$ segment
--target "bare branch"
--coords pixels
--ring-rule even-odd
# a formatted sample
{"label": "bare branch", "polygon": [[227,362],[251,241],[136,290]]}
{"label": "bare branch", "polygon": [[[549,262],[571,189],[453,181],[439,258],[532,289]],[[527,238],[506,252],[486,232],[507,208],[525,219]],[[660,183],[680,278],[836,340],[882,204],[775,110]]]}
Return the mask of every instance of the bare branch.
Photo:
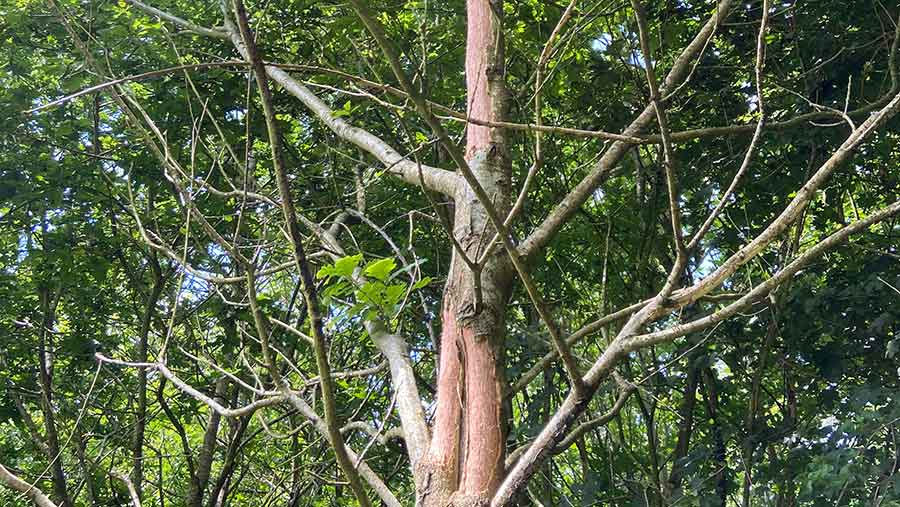
{"label": "bare branch", "polygon": [[690,328],[678,326],[669,330],[639,336],[639,332],[647,323],[657,319],[667,312],[671,304],[682,305],[696,300],[720,285],[741,266],[761,252],[769,243],[786,230],[800,214],[817,190],[834,170],[849,159],[854,149],[881,125],[896,114],[900,108],[900,93],[882,109],[860,125],[799,191],[787,208],[759,235],[720,266],[716,271],[693,286],[673,295],[666,306],[659,296],[632,316],[586,374],[584,380],[586,388],[584,393],[571,393],[506,478],[492,501],[492,507],[508,506],[516,492],[522,487],[544,461],[574,422],[586,409],[593,395],[618,362],[629,353],[651,344],[666,341],[712,324],[732,315],[745,305],[784,281],[812,258],[823,253],[848,237],[852,233],[861,231],[870,225],[900,212],[900,201],[864,220],[860,221],[839,231],[817,245],[777,275],[729,306],[729,313],[717,312],[714,322],[713,317],[690,324]]}
{"label": "bare branch", "polygon": [[215,38],[228,39],[228,34],[221,31],[204,27],[183,19],[179,17],[146,4],[138,0],[125,0],[130,4],[144,11],[149,14],[170,22],[182,28],[195,33]]}
{"label": "bare branch", "polygon": [[[648,304],[651,300],[646,300],[621,309],[613,313],[600,318],[584,326],[566,339],[567,344],[571,347],[584,338],[613,323],[619,321],[628,317]],[[535,378],[543,371],[551,365],[559,353],[554,349],[549,352],[538,361],[535,365],[522,375],[510,389],[509,396],[513,395],[523,389]]]}
{"label": "bare branch", "polygon": [[656,114],[662,141],[666,181],[668,193],[670,218],[676,253],[676,260],[671,270],[664,286],[659,293],[659,297],[666,298],[676,287],[677,281],[687,264],[688,259],[684,244],[681,220],[681,214],[677,181],[675,173],[675,161],[672,143],[670,137],[666,110],[663,106],[659,87],[655,73],[652,53],[650,47],[649,36],[645,12],[640,0],[631,0],[637,23],[640,43],[644,59],[644,67],[650,91],[650,99]]}
{"label": "bare branch", "polygon": [[[372,506],[353,461],[349,458],[338,422],[326,341],[316,288],[311,268],[307,260],[283,158],[280,134],[274,111],[267,73],[249,26],[248,16],[241,0],[233,0],[233,5],[244,46],[247,60],[251,62],[262,103],[272,156],[273,164],[280,195],[281,205],[293,249],[294,258],[300,273],[301,286],[306,302],[320,382],[320,387],[328,435],[338,463],[349,482],[354,495],[362,507]],[[268,345],[265,340],[265,326],[259,326],[260,338],[263,342],[263,353],[268,355]],[[272,361],[266,356],[274,380],[279,381],[278,373]],[[230,21],[226,16],[226,25],[233,32]],[[251,295],[250,301],[255,308],[255,296]]]}
{"label": "bare branch", "polygon": [[97,352],[94,357],[100,362],[129,367],[155,369],[180,390],[199,401],[205,404],[224,417],[239,417],[253,412],[261,408],[283,402],[287,396],[283,393],[273,394],[238,408],[232,409],[228,408],[206,395],[202,393],[177,376],[163,364],[153,362],[145,363],[124,361],[111,358]]}
{"label": "bare branch", "polygon": [[586,433],[592,430],[605,425],[618,415],[628,399],[637,388],[632,384],[628,384],[619,394],[613,406],[605,413],[586,421],[575,428],[555,447],[553,454],[558,454],[566,450]]}
{"label": "bare branch", "polygon": [[801,214],[806,205],[834,171],[849,159],[857,147],[872,133],[900,110],[900,92],[884,108],[873,114],[853,132],[832,155],[797,192],[796,195],[785,209],[764,231],[730,257],[712,273],[690,288],[677,296],[678,304],[686,304],[711,291],[723,283],[725,279],[760,252],[777,237],[783,233]]}
{"label": "bare branch", "polygon": [[758,285],[741,298],[722,309],[708,316],[683,324],[671,327],[661,331],[634,336],[623,343],[623,352],[627,353],[653,344],[671,340],[707,328],[732,316],[766,295],[772,290],[788,280],[808,263],[844,241],[851,235],[865,230],[872,225],[892,217],[900,213],[900,200],[862,220],[857,221],[835,232],[805,252],[766,281]]}
{"label": "bare branch", "polygon": [[[353,126],[334,114],[333,110],[305,86],[281,69],[267,64],[264,69],[267,75],[282,86],[289,93],[297,98],[307,106],[313,114],[340,138],[357,146],[377,159],[386,167],[388,172],[411,184],[419,184],[418,168],[414,162],[403,156],[377,136],[363,129]],[[451,196],[456,192],[461,180],[458,175],[452,172],[429,166],[423,166],[423,179],[430,190]],[[247,49],[238,33],[231,32],[231,40],[240,53],[247,58]]]}
{"label": "bare branch", "polygon": [[39,507],[59,507],[54,503],[44,493],[32,485],[24,481],[12,473],[4,466],[0,463],[0,482],[12,489],[26,496],[34,502]]}
{"label": "bare branch", "polygon": [[[587,176],[581,180],[530,235],[519,246],[519,253],[526,258],[532,257],[562,228],[580,207],[609,176],[614,168],[630,148],[631,144],[614,141]],[[661,93],[676,86],[684,80],[688,72],[690,63],[700,52],[717,27],[725,18],[733,0],[720,0],[713,15],[696,36],[675,61],[661,88]],[[623,135],[634,136],[639,135],[652,121],[655,111],[653,105],[649,104],[637,118],[623,131]]]}
{"label": "bare branch", "polygon": [[[552,453],[554,455],[560,454],[570,447],[587,432],[605,425],[617,416],[632,393],[636,391],[636,386],[629,384],[623,389],[622,389],[614,404],[607,412],[584,422],[571,431],[554,449]],[[528,443],[517,448],[507,457],[506,464],[507,468],[513,466],[528,447]]]}
{"label": "bare branch", "polygon": [[765,38],[769,12],[769,0],[763,0],[763,9],[757,41],[757,49],[755,69],[757,101],[757,106],[760,117],[740,167],[726,190],[720,198],[719,203],[696,232],[687,247],[688,252],[693,250],[700,242],[721,212],[728,205],[729,199],[743,175],[748,169],[755,152],[756,147],[760,139],[766,120],[765,102],[763,90],[763,71],[765,64],[766,38]]}
{"label": "bare branch", "polygon": [[[566,339],[567,343],[572,346],[589,336],[614,323],[629,317],[652,302],[652,298],[628,306],[593,321],[584,325]],[[520,377],[510,389],[506,396],[512,396],[522,390],[543,371],[551,366],[557,355],[555,348],[543,356],[539,361]],[[701,299],[705,301],[722,301],[738,299],[743,294],[731,293],[707,294]],[[677,295],[683,293],[684,289],[673,294]]]}
{"label": "bare branch", "polygon": [[129,493],[133,507],[142,507],[141,500],[134,483],[127,475],[116,471],[108,471],[111,477],[120,481],[125,485]]}
{"label": "bare branch", "polygon": [[386,445],[390,440],[397,439],[403,439],[404,437],[402,428],[398,427],[393,428],[386,431],[379,431],[379,429],[363,421],[353,421],[346,424],[341,429],[342,433],[346,433],[353,430],[361,431],[373,438],[381,445]]}
{"label": "bare branch", "polygon": [[[331,377],[335,379],[340,378],[350,378],[370,376],[388,369],[388,361],[383,361],[377,365],[369,368],[354,370],[335,372],[331,374]],[[319,381],[319,377],[313,377],[304,382],[308,385],[314,384]]]}
{"label": "bare branch", "polygon": [[282,321],[276,318],[271,316],[267,316],[269,321],[286,330],[305,341],[306,342],[311,345],[315,344],[313,338],[297,329],[293,326]]}
{"label": "bare branch", "polygon": [[[384,503],[389,507],[401,507],[400,503],[390,490],[376,473],[363,461],[359,463],[358,470],[359,474],[363,477],[372,489]],[[321,434],[327,438],[330,431],[326,424],[306,402],[295,393],[291,392],[288,395],[288,400],[294,408],[298,410],[305,417],[310,420],[316,430]],[[357,454],[347,447],[347,453],[350,459],[355,462],[359,459]]]}

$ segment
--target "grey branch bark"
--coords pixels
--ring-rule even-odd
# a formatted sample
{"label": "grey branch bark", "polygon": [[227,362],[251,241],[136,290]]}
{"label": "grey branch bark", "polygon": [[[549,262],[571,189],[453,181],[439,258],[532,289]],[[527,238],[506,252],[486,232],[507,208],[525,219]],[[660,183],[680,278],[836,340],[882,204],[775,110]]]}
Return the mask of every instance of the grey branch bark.
{"label": "grey branch bark", "polygon": [[[530,257],[547,244],[550,240],[577,211],[580,207],[609,176],[615,167],[633,145],[627,142],[615,141],[607,150],[587,176],[580,181],[518,248],[524,258]],[[661,94],[674,89],[685,80],[691,67],[691,62],[698,56],[708,40],[713,34],[716,28],[727,16],[732,0],[720,0],[715,12],[693,40],[678,57],[660,89]],[[646,129],[656,116],[652,101],[633,122],[624,130],[623,135],[634,137]]]}
{"label": "grey branch bark", "polygon": [[[402,155],[380,138],[361,128],[354,126],[334,114],[333,110],[322,100],[299,81],[290,76],[287,72],[277,67],[265,65],[265,72],[271,79],[279,84],[289,93],[298,99],[326,126],[340,138],[353,144],[374,157],[386,167],[388,172],[410,184],[417,185],[424,181],[424,185],[430,190],[450,196],[454,195],[462,182],[461,177],[455,173],[442,169],[418,164]],[[238,35],[232,32],[231,39],[238,51],[246,58],[248,50]],[[419,170],[421,166],[421,180]]]}
{"label": "grey branch bark", "polygon": [[0,482],[12,489],[30,498],[37,507],[59,507],[55,503],[48,498],[45,494],[35,487],[16,476],[0,463]]}
{"label": "grey branch bark", "polygon": [[[352,125],[333,114],[333,110],[323,101],[299,81],[290,76],[285,70],[266,64],[265,72],[274,81],[278,83],[289,93],[298,99],[324,124],[340,138],[355,145],[371,155],[384,165],[389,173],[410,184],[416,185],[420,183],[419,168],[415,162],[399,153],[382,139],[363,129]],[[132,5],[150,14],[171,22],[187,30],[212,37],[230,39],[243,58],[247,58],[247,49],[239,34],[234,31],[222,31],[206,28],[136,0],[128,0]],[[447,195],[453,195],[461,182],[461,178],[453,172],[429,166],[420,166],[426,187],[430,190]]]}
{"label": "grey branch bark", "polygon": [[[359,463],[358,470],[359,473],[387,507],[401,507],[401,504],[380,477],[363,461]],[[302,398],[292,392],[288,397],[288,400],[295,409],[312,422],[314,428],[321,434],[327,437],[329,430],[325,422]],[[348,457],[355,462],[358,460],[358,455],[347,446]]]}
{"label": "grey branch bark", "polygon": [[423,410],[409,353],[407,344],[401,336],[388,332],[380,322],[367,321],[366,328],[379,350],[387,360],[390,368],[392,381],[397,403],[397,410],[400,417],[410,461],[411,468],[415,471],[419,462],[428,448],[430,437]]}
{"label": "grey branch bark", "polygon": [[142,507],[142,505],[139,494],[135,485],[127,475],[125,474],[110,470],[109,475],[123,483],[128,491],[133,507]]}
{"label": "grey branch bark", "polygon": [[[376,346],[387,361],[390,369],[392,386],[397,400],[397,409],[400,417],[412,470],[415,474],[419,463],[427,450],[430,439],[430,434],[425,418],[407,343],[404,337],[396,333],[391,333],[380,319],[364,321],[366,329]],[[314,233],[326,247],[334,251],[336,256],[347,255],[334,232],[330,231],[307,219],[302,215],[298,215],[304,226]],[[363,285],[366,281],[361,269],[357,269],[353,276],[356,283]],[[367,220],[361,212],[356,214],[359,218]],[[398,249],[394,247],[395,251],[402,257]],[[390,242],[389,237],[384,235],[385,239]],[[376,230],[380,229],[371,224]]]}
{"label": "grey branch bark", "polygon": [[225,32],[204,27],[190,22],[184,19],[153,7],[138,0],[127,0],[128,3],[152,15],[181,27],[191,32],[206,36],[223,39],[227,39],[229,36]]}
{"label": "grey branch bark", "polygon": [[[839,230],[807,251],[779,272],[724,309],[709,316],[653,333],[639,334],[641,327],[667,313],[666,309],[653,302],[633,316],[584,377],[587,390],[584,394],[571,393],[509,474],[492,501],[492,507],[509,505],[515,494],[541,465],[558,442],[564,438],[571,426],[584,411],[593,395],[621,358],[634,351],[704,329],[733,315],[789,279],[807,263],[856,233],[863,231],[871,225],[900,213],[900,200],[865,219],[856,222]],[[672,295],[674,305],[681,306],[693,301],[719,286],[742,265],[748,262],[790,226],[821,185],[836,168],[848,160],[851,154],[866,138],[900,109],[900,93],[881,110],[859,126],[798,192],[795,198],[781,214],[758,236],[721,265],[716,271],[693,286]]]}
{"label": "grey branch bark", "polygon": [[[293,247],[293,256],[300,274],[301,285],[310,322],[324,411],[324,420],[337,463],[348,480],[354,495],[362,507],[368,507],[372,505],[364,488],[361,478],[348,454],[338,421],[327,348],[328,344],[324,331],[320,305],[312,272],[306,256],[283,158],[280,134],[275,116],[266,70],[250,29],[247,14],[241,0],[232,0],[244,49],[243,55],[252,65],[264,112],[275,173],[288,234]],[[267,326],[260,325],[259,312],[252,290],[248,295],[255,315],[261,340],[267,335]],[[272,361],[266,356],[266,361],[276,383],[281,384],[277,369]],[[226,14],[226,25],[235,37],[235,31]],[[263,342],[263,355],[268,355],[268,344]],[[248,285],[252,288],[252,275]]]}

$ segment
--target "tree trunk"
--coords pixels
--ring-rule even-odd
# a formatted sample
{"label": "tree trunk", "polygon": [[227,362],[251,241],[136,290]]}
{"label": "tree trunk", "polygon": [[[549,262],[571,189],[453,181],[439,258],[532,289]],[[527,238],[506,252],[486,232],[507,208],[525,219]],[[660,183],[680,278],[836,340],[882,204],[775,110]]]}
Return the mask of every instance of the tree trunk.
{"label": "tree trunk", "polygon": [[[190,507],[201,507],[204,495],[208,485],[214,454],[216,449],[217,439],[221,416],[218,412],[211,410],[204,435],[203,445],[199,454],[196,469],[196,474],[192,480],[186,504]],[[215,400],[221,403],[226,402],[227,378],[221,377],[216,381]]]}
{"label": "tree trunk", "polygon": [[670,500],[676,500],[680,494],[684,468],[683,460],[688,454],[690,446],[690,441],[693,431],[693,414],[696,403],[696,394],[699,382],[700,373],[698,368],[694,365],[696,354],[690,354],[687,362],[689,367],[682,397],[682,404],[679,411],[681,421],[678,428],[678,435],[676,445],[672,457],[672,462],[670,474],[667,483],[668,490],[667,495]]}
{"label": "tree trunk", "polygon": [[[133,463],[131,480],[137,492],[138,496],[142,498],[143,476],[143,452],[147,407],[147,373],[146,368],[138,368],[138,390],[137,394],[138,400],[134,428],[132,436],[132,455]],[[165,282],[156,255],[151,253],[148,260],[154,275],[153,285],[147,299],[141,323],[140,334],[138,340],[136,361],[142,363],[147,362],[148,354],[148,338],[158,301],[162,293]]]}
{"label": "tree trunk", "polygon": [[55,306],[51,300],[50,290],[42,287],[39,291],[40,304],[42,315],[41,328],[39,332],[39,346],[38,350],[39,366],[39,377],[41,389],[41,406],[44,423],[47,445],[51,462],[51,466],[54,500],[59,507],[71,506],[63,466],[62,450],[60,446],[55,418],[55,412],[52,402],[52,360],[49,354],[51,348],[49,331],[53,328],[55,317]]}
{"label": "tree trunk", "polygon": [[[506,252],[498,248],[485,261],[479,273],[474,273],[458,251],[454,252],[443,297],[441,342],[437,387],[437,399],[432,438],[427,455],[420,467],[417,501],[421,506],[486,505],[503,478],[506,434],[503,412],[503,396],[506,386],[503,358],[504,323],[514,272]],[[504,78],[503,40],[501,30],[502,0],[467,0],[466,82],[470,117],[498,122],[505,118],[507,94]],[[505,217],[511,206],[510,164],[505,133],[499,129],[468,125],[465,156],[470,168],[491,199],[500,216]],[[469,260],[475,261],[483,254],[495,232],[484,208],[467,185],[456,192],[453,234]]]}
{"label": "tree trunk", "polygon": [[718,495],[720,507],[726,507],[728,496],[728,480],[727,449],[718,413],[719,402],[717,382],[715,374],[710,367],[703,370],[703,380],[705,389],[708,417],[712,426],[712,430],[714,445],[715,467],[716,491]]}

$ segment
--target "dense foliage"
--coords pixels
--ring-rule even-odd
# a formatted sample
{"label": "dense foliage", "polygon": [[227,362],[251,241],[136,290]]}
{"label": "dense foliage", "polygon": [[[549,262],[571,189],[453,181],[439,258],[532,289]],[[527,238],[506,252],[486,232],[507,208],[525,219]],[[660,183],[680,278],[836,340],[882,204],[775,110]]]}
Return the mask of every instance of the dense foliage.
{"label": "dense foliage", "polygon": [[[0,0],[0,348],[0,465],[64,506],[129,505],[129,481],[145,506],[356,505],[320,420],[289,403],[273,403],[229,417],[217,415],[208,402],[239,408],[267,398],[285,381],[315,414],[324,414],[313,328],[283,211],[267,123],[253,73],[231,41],[153,15],[138,2],[102,0]],[[722,506],[900,506],[900,219],[887,217],[825,252],[734,316],[702,330],[633,351],[615,366],[615,379],[602,384],[579,423],[612,413],[554,452],[516,496],[521,505]],[[280,84],[272,84],[273,102],[286,169],[322,310],[337,413],[347,443],[405,506],[417,496],[389,365],[373,338],[372,322],[405,339],[427,421],[435,413],[442,298],[453,256],[454,199],[394,176],[391,169],[329,127]],[[737,187],[678,277],[680,287],[699,282],[770,225],[853,130],[900,92],[897,53],[900,9],[888,1],[770,1],[762,90],[766,122]],[[662,142],[655,119],[612,172],[528,264],[534,284],[565,337],[604,315],[657,295],[676,259]],[[248,1],[251,25],[264,60],[280,64],[331,108],[330,116],[372,132],[417,165],[458,170],[356,13],[346,2]],[[689,238],[716,207],[745,158],[759,115],[757,39],[764,2],[736,2],[691,67],[689,81],[666,100],[683,234]],[[651,97],[631,1],[579,1],[552,47],[540,87],[541,123],[590,131],[623,132]],[[544,132],[537,163],[534,104],[536,67],[566,4],[534,0],[501,1],[509,123],[509,157],[516,193],[532,166],[541,163],[510,233],[518,242],[528,237],[579,182],[614,141],[572,132]],[[888,120],[820,186],[788,229],[703,299],[684,304],[646,327],[653,332],[715,312],[774,275],[834,232],[896,202],[900,185],[898,120]],[[399,62],[456,143],[466,144],[465,1],[378,2],[369,6],[401,55]],[[571,381],[559,360],[517,384],[554,345],[523,284],[515,283],[505,309],[502,366],[508,381],[502,396],[507,456],[518,457],[564,403]],[[711,1],[646,0],[649,39],[660,81],[716,9]],[[153,7],[221,34],[224,15],[216,2],[155,0]],[[585,372],[623,328],[620,320],[598,327],[572,348]],[[51,101],[114,79],[163,70],[55,103]],[[3,488],[0,505],[29,505],[29,494]],[[261,341],[258,313],[272,318]],[[158,362],[185,385],[162,374]]]}

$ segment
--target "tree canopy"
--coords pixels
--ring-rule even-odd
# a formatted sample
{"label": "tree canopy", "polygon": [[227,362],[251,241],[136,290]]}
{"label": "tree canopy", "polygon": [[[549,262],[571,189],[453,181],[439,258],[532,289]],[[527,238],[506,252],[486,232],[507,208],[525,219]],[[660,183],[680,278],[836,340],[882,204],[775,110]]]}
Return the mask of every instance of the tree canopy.
{"label": "tree canopy", "polygon": [[51,506],[187,506],[454,505],[900,507],[900,122],[900,8],[883,1],[533,0],[366,1],[0,0],[0,404],[0,504]]}

